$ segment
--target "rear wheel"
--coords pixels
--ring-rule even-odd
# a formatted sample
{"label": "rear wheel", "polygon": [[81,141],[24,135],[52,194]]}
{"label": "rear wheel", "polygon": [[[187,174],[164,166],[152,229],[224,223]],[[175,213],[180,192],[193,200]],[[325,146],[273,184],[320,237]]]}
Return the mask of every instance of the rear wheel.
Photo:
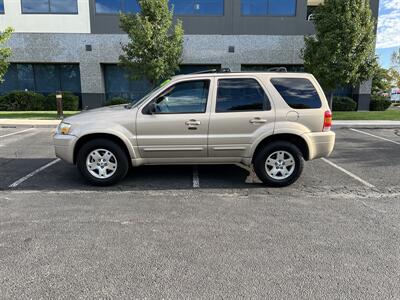
{"label": "rear wheel", "polygon": [[284,187],[293,184],[301,175],[304,165],[304,160],[301,151],[294,145],[290,143],[282,141],[278,141],[267,145],[256,154],[254,161],[254,168],[257,175],[265,185],[275,187]]}
{"label": "rear wheel", "polygon": [[126,175],[129,168],[129,164],[127,156],[121,147],[115,142],[103,139],[95,139],[84,144],[78,152],[77,161],[77,166],[82,175],[91,183],[95,185],[104,186],[112,185],[123,179]]}

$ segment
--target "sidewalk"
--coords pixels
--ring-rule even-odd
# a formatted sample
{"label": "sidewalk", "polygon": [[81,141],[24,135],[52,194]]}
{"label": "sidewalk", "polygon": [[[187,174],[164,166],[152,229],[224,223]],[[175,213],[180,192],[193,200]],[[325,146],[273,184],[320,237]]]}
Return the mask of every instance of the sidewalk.
{"label": "sidewalk", "polygon": [[20,126],[25,127],[46,128],[55,128],[59,124],[61,120],[45,120],[25,119],[0,119],[0,126]]}

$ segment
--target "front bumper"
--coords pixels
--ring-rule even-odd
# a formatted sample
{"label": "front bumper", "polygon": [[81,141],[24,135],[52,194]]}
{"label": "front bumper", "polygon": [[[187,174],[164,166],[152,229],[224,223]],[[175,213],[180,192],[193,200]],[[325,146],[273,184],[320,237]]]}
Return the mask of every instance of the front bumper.
{"label": "front bumper", "polygon": [[73,155],[74,157],[74,150],[75,144],[78,138],[76,136],[70,135],[63,135],[56,134],[53,138],[54,145],[55,149],[55,153],[57,157],[69,163],[73,164],[74,162]]}
{"label": "front bumper", "polygon": [[328,157],[332,152],[334,148],[336,135],[331,130],[327,132],[307,133],[303,135],[308,144],[309,148],[309,160],[311,160],[324,157]]}

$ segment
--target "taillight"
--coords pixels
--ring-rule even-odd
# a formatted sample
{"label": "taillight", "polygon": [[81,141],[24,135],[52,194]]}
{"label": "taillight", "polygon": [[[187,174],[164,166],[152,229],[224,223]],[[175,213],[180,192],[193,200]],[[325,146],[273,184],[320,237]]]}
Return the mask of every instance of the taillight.
{"label": "taillight", "polygon": [[329,109],[328,111],[325,111],[324,116],[323,132],[324,131],[329,131],[331,129],[332,125],[332,113]]}

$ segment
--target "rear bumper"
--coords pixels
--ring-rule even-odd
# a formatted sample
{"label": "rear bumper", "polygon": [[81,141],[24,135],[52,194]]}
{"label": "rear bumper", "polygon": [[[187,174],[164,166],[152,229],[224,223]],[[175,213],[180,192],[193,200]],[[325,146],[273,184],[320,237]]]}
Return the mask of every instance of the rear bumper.
{"label": "rear bumper", "polygon": [[70,135],[60,135],[56,134],[53,138],[54,145],[55,149],[55,153],[57,157],[67,162],[72,164],[74,163],[73,156],[75,144],[77,140],[77,137]]}
{"label": "rear bumper", "polygon": [[334,148],[335,142],[335,138],[336,136],[334,132],[330,131],[329,132],[307,133],[302,136],[307,141],[309,149],[309,160],[311,160],[324,157],[328,157],[332,152]]}

